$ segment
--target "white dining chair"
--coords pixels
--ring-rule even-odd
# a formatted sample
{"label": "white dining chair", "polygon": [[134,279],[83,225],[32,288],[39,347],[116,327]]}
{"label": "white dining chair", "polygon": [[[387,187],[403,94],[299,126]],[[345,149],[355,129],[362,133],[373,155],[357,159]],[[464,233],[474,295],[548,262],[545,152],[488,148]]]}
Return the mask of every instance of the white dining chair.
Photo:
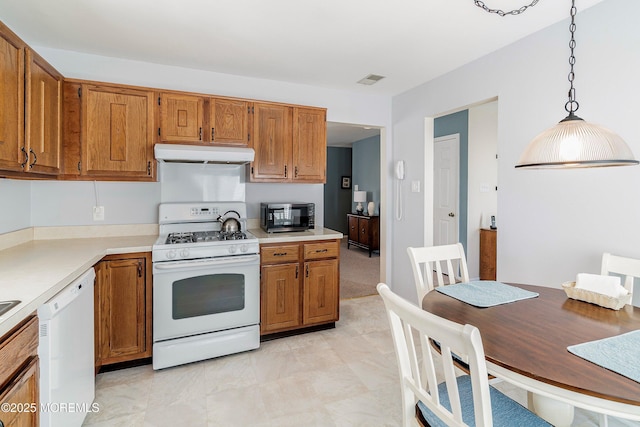
{"label": "white dining chair", "polygon": [[608,253],[604,253],[602,256],[601,275],[614,275],[621,276],[622,283],[629,293],[633,295],[634,283],[634,278],[640,278],[640,260],[636,259],[619,256]]}
{"label": "white dining chair", "polygon": [[[458,282],[469,282],[469,276],[464,249],[461,243],[454,244],[426,247],[408,247],[407,251],[409,255],[413,270],[418,299],[418,303],[420,304],[425,294],[434,289],[434,286],[441,286]],[[434,273],[436,282],[434,285]]]}
{"label": "white dining chair", "polygon": [[[421,309],[393,293],[385,283],[378,283],[377,289],[384,302],[390,324],[400,376],[402,402],[403,426],[417,425],[426,426],[461,426],[474,425],[478,427],[503,426],[552,426],[527,409],[489,385],[483,346],[479,330],[471,325],[462,325],[439,317]],[[470,371],[469,375],[456,376],[455,364],[452,356],[453,352],[466,356],[469,361]],[[428,344],[429,339],[439,341],[441,348],[440,356],[433,355]],[[445,381],[438,385],[436,370],[438,365],[444,373]]]}
{"label": "white dining chair", "polygon": [[[640,278],[640,260],[609,254],[611,253],[603,253],[601,265],[601,275],[613,275],[620,276],[624,287],[632,296],[632,305],[633,303],[633,298],[634,282],[635,278]],[[608,427],[608,416],[600,413],[599,422],[600,427]]]}

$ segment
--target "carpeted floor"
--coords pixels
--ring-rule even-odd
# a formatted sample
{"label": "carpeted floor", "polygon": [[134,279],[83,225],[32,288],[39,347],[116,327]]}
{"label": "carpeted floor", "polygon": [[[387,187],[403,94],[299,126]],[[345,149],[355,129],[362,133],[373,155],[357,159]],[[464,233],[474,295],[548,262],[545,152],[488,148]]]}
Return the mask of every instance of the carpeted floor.
{"label": "carpeted floor", "polygon": [[340,299],[348,299],[377,294],[376,287],[380,280],[380,256],[378,252],[374,252],[370,259],[366,250],[352,246],[347,250],[347,239],[346,237],[341,241],[340,256]]}

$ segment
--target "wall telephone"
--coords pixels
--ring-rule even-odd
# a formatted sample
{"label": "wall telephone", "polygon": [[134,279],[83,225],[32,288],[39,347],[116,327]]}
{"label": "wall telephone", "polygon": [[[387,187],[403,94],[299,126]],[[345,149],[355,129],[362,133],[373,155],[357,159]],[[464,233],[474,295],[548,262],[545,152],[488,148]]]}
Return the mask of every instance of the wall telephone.
{"label": "wall telephone", "polygon": [[401,160],[396,162],[396,169],[395,167],[396,178],[399,180],[404,180],[405,178],[405,168],[404,161]]}
{"label": "wall telephone", "polygon": [[395,176],[397,180],[396,183],[396,210],[395,214],[396,220],[401,220],[403,215],[402,210],[401,181],[405,179],[405,162],[401,160],[396,162],[395,169]]}

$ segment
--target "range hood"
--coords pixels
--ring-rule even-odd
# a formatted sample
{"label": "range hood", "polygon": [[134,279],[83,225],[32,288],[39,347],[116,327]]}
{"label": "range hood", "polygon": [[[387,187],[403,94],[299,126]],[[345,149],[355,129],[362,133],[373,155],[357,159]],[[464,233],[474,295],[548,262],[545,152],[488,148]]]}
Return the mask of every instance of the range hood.
{"label": "range hood", "polygon": [[211,163],[234,164],[244,164],[254,161],[255,152],[252,148],[190,145],[170,144],[155,144],[154,150],[155,158],[159,161],[167,162],[190,163]]}

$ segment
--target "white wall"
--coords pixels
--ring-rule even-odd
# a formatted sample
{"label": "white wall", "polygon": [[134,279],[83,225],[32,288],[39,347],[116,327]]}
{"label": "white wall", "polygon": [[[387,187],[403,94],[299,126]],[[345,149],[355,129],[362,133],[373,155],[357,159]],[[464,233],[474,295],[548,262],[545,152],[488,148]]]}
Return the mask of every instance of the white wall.
{"label": "white wall", "polygon": [[[640,167],[629,167],[576,170],[515,170],[514,166],[528,142],[540,132],[552,126],[567,115],[564,109],[568,87],[568,19],[394,98],[393,103],[393,158],[407,160],[407,181],[419,180],[432,159],[425,156],[424,119],[498,96],[498,165],[499,189],[498,280],[560,287],[561,282],[573,279],[578,272],[598,272],[601,254],[606,251],[640,259],[640,228],[637,223],[640,216]],[[624,137],[636,155],[640,157],[640,129],[637,125],[640,108],[633,94],[640,93],[640,80],[633,77],[640,73],[640,31],[635,21],[640,12],[640,2],[632,0],[608,0],[577,14],[576,80],[577,98],[580,103],[579,116],[611,128]],[[417,197],[405,197],[406,218],[393,224],[392,276],[395,289],[407,298],[416,299],[412,274],[405,247],[424,244],[424,216],[429,204]]]}
{"label": "white wall", "polygon": [[490,216],[497,213],[497,160],[498,100],[469,108],[468,163],[468,184],[467,261],[470,278],[479,278],[479,239],[480,228],[488,228],[490,224]]}
{"label": "white wall", "polygon": [[21,229],[31,227],[31,200],[30,196],[31,190],[31,181],[23,180],[0,179],[0,234]]}

